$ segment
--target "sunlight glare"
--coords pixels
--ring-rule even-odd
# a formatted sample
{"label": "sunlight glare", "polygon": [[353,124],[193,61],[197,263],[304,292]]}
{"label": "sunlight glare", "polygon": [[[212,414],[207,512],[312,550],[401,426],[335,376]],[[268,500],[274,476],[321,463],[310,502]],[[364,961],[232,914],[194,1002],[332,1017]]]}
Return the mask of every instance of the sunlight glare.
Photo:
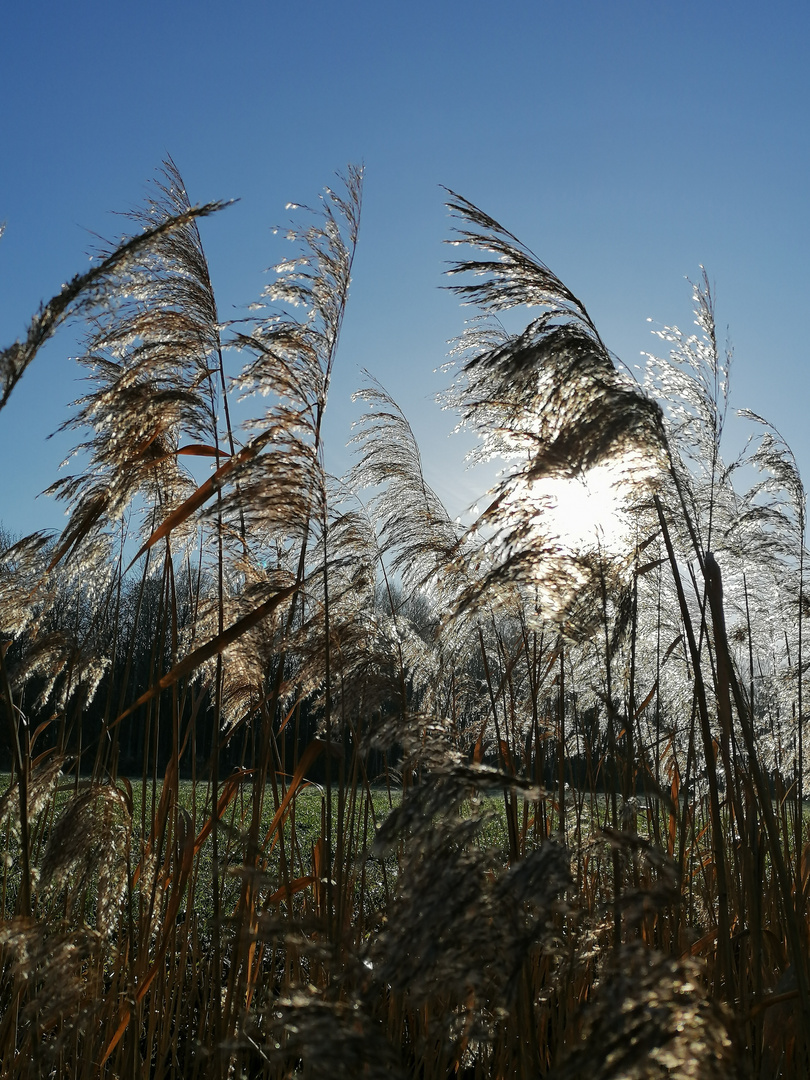
{"label": "sunlight glare", "polygon": [[537,482],[533,487],[533,497],[541,504],[538,510],[538,526],[551,538],[557,539],[562,546],[574,552],[582,552],[599,549],[605,554],[619,554],[627,548],[631,526],[626,511],[627,492],[622,472],[613,462],[596,466],[577,478],[550,478]]}

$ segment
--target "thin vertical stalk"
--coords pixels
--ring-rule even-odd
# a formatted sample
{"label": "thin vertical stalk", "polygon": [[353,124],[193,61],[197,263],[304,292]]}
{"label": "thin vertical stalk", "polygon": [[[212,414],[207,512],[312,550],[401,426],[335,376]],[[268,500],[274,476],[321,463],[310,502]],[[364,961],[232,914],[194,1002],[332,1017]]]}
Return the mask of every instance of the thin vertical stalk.
{"label": "thin vertical stalk", "polygon": [[18,782],[22,859],[22,879],[20,885],[22,915],[30,916],[32,910],[31,903],[31,884],[29,810],[29,779],[30,757],[28,750],[27,730],[25,741],[25,754],[21,745],[19,731],[23,721],[16,719],[13,698],[5,663],[5,643],[0,645],[0,675],[8,727],[8,735]]}
{"label": "thin vertical stalk", "polygon": [[566,833],[565,764],[566,743],[565,720],[565,648],[562,643],[560,647],[559,664],[558,709],[558,746],[557,750],[558,768],[559,831],[564,841]]}
{"label": "thin vertical stalk", "polygon": [[728,903],[728,876],[717,782],[714,770],[714,756],[705,687],[703,680],[700,657],[669,531],[659,498],[656,493],[654,499],[676,589],[682,620],[686,634],[693,666],[693,673],[707,772],[712,830],[712,842],[717,878],[718,926],[718,951],[720,955],[720,964],[728,998],[734,997],[733,965],[731,953],[730,926]]}
{"label": "thin vertical stalk", "polygon": [[322,495],[321,514],[322,518],[323,546],[324,640],[324,675],[325,687],[324,712],[326,752],[325,778],[326,798],[326,834],[325,838],[326,862],[326,912],[327,936],[334,932],[333,917],[334,898],[333,883],[332,793],[332,725],[331,692],[330,606],[329,602],[326,495],[325,490]]}
{"label": "thin vertical stalk", "polygon": [[[803,578],[805,546],[804,541],[804,513],[802,508],[800,519],[800,543],[798,611],[797,678],[798,740],[796,838],[795,842],[796,852],[796,883],[795,892],[797,921],[804,923],[804,909],[805,897],[801,874],[803,835],[803,774],[804,770],[803,749],[803,727],[804,723],[803,710]],[[750,701],[753,708],[753,695]]]}

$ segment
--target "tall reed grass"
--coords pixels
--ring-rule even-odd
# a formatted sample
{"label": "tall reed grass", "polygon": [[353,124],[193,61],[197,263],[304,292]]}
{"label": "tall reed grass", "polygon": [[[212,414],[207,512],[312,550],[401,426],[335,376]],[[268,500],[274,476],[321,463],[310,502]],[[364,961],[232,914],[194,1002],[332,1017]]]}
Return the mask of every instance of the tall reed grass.
{"label": "tall reed grass", "polygon": [[[721,456],[731,357],[718,346],[708,279],[694,286],[698,334],[661,330],[670,356],[650,359],[643,388],[622,372],[581,302],[527,247],[468,201],[448,193],[464,258],[451,266],[452,288],[478,312],[458,342],[448,402],[480,439],[474,456],[512,462],[473,529],[461,529],[426,482],[408,419],[373,377],[357,393],[368,410],[356,427],[356,465],[342,481],[325,473],[322,428],[358,235],[363,175],[351,167],[313,210],[296,206],[285,257],[248,322],[222,323],[197,222],[225,204],[191,205],[177,168],[168,160],[128,238],[39,310],[24,339],[0,354],[3,406],[43,342],[69,317],[84,320],[87,392],[65,421],[79,439],[76,470],[51,488],[70,513],[62,535],[4,539],[0,569],[0,678],[10,777],[0,808],[5,850],[0,887],[0,1074],[4,1077],[586,1077],[800,1077],[808,1074],[808,876],[803,739],[805,494],[793,456],[776,429],[749,413],[759,435],[731,466]],[[624,528],[568,546],[553,527],[553,492],[580,482],[609,488]],[[537,311],[517,334],[504,328],[503,311]]]}

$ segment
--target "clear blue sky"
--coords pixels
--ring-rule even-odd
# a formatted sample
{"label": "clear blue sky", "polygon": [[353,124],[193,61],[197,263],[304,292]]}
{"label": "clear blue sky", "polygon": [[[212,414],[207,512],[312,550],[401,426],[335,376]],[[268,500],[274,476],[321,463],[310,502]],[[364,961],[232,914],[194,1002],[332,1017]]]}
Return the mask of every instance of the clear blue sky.
{"label": "clear blue sky", "polygon": [[[466,314],[440,286],[448,226],[441,183],[476,202],[529,244],[586,303],[607,344],[630,365],[655,344],[647,320],[691,326],[689,277],[704,263],[716,287],[718,319],[734,343],[733,405],[761,411],[781,428],[810,482],[806,310],[810,294],[809,9],[792,2],[609,0],[384,4],[381,0],[217,3],[182,0],[65,3],[28,0],[0,8],[2,107],[0,114],[0,217],[8,226],[0,245],[0,345],[18,338],[38,303],[86,265],[92,234],[119,235],[123,225],[109,213],[141,202],[147,181],[168,152],[178,163],[193,201],[239,197],[240,203],[202,225],[223,318],[259,296],[265,269],[287,253],[270,226],[287,221],[286,201],[310,201],[349,160],[366,164],[365,205],[353,289],[329,408],[328,465],[337,473],[349,463],[344,445],[356,410],[348,400],[365,366],[399,399],[421,440],[428,478],[457,513],[476,496],[475,481],[463,471],[464,444],[449,435],[454,420],[432,403],[447,378],[435,372]],[[55,479],[72,438],[45,439],[66,416],[66,405],[80,394],[71,333],[60,333],[30,369],[0,417],[0,521],[16,533],[63,524],[61,507],[35,495]]]}

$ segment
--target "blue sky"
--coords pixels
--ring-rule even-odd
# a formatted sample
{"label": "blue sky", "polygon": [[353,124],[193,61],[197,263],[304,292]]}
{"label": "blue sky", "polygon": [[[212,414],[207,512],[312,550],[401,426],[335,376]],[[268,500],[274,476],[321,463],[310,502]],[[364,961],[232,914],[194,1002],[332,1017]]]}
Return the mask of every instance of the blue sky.
{"label": "blue sky", "polygon": [[[238,197],[240,202],[202,225],[222,317],[237,316],[267,281],[262,271],[287,254],[272,225],[286,223],[285,202],[310,202],[348,161],[366,163],[364,211],[353,288],[329,405],[327,465],[338,473],[350,462],[344,447],[356,410],[349,397],[368,367],[405,409],[421,442],[428,477],[456,514],[476,498],[481,481],[463,471],[464,441],[449,435],[455,421],[432,401],[448,380],[435,372],[467,314],[441,286],[449,226],[440,185],[447,185],[477,203],[532,247],[586,304],[606,343],[630,365],[655,344],[647,320],[691,326],[689,278],[704,264],[715,285],[719,326],[728,325],[735,352],[731,404],[762,412],[782,429],[810,482],[810,435],[806,418],[808,344],[804,324],[810,281],[808,9],[794,3],[586,0],[485,3],[272,2],[29,2],[2,5],[0,36],[5,43],[0,121],[0,217],[8,226],[0,245],[0,344],[19,337],[36,306],[86,265],[94,234],[119,235],[123,224],[109,213],[136,205],[164,155],[173,155],[194,201]],[[78,394],[75,336],[62,330],[29,370],[0,419],[0,521],[15,533],[62,525],[62,507],[36,495],[54,480],[73,438],[48,439]]]}

